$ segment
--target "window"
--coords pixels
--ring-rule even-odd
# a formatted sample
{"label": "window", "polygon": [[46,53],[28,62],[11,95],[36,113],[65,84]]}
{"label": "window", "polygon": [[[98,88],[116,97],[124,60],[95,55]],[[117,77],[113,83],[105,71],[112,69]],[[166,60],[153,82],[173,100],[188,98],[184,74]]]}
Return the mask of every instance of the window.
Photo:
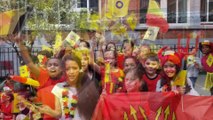
{"label": "window", "polygon": [[201,21],[204,22],[213,22],[213,0],[201,0],[201,9],[200,7],[201,11],[201,15],[200,13]]}
{"label": "window", "polygon": [[186,23],[187,21],[187,0],[168,0],[167,3],[167,19],[168,23]]}
{"label": "window", "polygon": [[[146,16],[148,8],[149,2],[149,0],[140,0],[140,23],[146,23]],[[160,5],[160,0],[156,0],[156,3],[157,1]]]}
{"label": "window", "polygon": [[100,0],[77,0],[77,8],[86,8],[90,10],[98,12],[98,1]]}

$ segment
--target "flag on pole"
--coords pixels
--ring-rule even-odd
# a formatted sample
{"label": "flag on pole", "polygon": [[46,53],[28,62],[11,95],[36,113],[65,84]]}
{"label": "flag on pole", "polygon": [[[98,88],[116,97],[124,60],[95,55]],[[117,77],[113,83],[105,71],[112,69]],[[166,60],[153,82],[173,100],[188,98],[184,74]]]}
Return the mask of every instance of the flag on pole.
{"label": "flag on pole", "polygon": [[18,32],[22,27],[25,19],[26,11],[23,9],[18,9],[16,10],[12,10],[1,13],[0,14],[0,36],[5,36],[9,34],[13,34]]}
{"label": "flag on pole", "polygon": [[106,13],[106,17],[110,18],[115,17],[123,17],[127,15],[128,13],[129,4],[130,0],[108,0],[107,6],[107,10],[108,9]]}
{"label": "flag on pole", "polygon": [[163,14],[163,12],[160,8],[158,4],[155,0],[150,0],[149,3],[148,11],[146,17],[146,24],[150,26],[155,26],[160,28],[160,32],[165,33],[168,31],[169,26],[166,19],[165,18]]}

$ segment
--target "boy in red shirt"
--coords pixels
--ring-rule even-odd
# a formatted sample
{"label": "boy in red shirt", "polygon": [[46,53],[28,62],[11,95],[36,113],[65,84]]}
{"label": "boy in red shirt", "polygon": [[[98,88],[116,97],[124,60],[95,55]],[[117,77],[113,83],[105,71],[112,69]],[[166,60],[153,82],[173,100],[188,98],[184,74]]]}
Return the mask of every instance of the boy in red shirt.
{"label": "boy in red shirt", "polygon": [[157,56],[157,54],[151,52],[151,53],[146,54],[146,55],[143,67],[144,67],[145,71],[145,73],[142,77],[142,78],[146,83],[148,87],[148,91],[152,91],[152,92],[156,91],[156,85],[159,79],[160,81],[161,77],[158,71],[159,71],[159,60]]}

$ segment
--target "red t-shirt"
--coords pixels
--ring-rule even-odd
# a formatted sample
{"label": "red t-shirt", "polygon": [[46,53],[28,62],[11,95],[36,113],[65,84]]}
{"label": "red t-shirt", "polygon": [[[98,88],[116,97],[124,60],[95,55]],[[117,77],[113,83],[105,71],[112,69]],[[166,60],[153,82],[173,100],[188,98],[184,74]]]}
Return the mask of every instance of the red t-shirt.
{"label": "red t-shirt", "polygon": [[12,120],[13,119],[12,108],[12,104],[14,103],[11,103],[7,106],[4,104],[1,105],[1,111],[4,115],[4,116],[3,120]]}
{"label": "red t-shirt", "polygon": [[[38,96],[37,102],[41,102],[43,104],[47,105],[53,109],[55,109],[55,96],[51,93],[53,92],[51,92],[56,83],[64,82],[66,79],[66,78],[63,74],[60,79],[56,80],[52,80],[49,76],[47,70],[41,68],[40,71],[40,73],[38,79],[39,84],[40,82],[40,87],[38,89],[37,94],[37,98]],[[47,115],[44,115],[44,120],[58,120],[56,119],[55,119]]]}
{"label": "red t-shirt", "polygon": [[148,91],[153,92],[157,91],[156,90],[156,85],[159,79],[160,81],[161,77],[159,74],[154,78],[149,78],[145,73],[142,77],[142,79],[146,82],[148,89]]}

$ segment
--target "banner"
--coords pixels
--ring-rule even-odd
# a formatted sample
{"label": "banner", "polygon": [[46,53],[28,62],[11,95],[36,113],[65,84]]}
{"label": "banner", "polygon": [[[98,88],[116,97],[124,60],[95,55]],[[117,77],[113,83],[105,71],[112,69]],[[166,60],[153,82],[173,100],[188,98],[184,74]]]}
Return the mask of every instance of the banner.
{"label": "banner", "polygon": [[127,15],[128,14],[129,4],[130,0],[108,0],[107,7],[108,9],[106,14],[108,15],[105,15],[109,18],[116,17],[123,17]]}
{"label": "banner", "polygon": [[212,120],[213,118],[213,114],[211,113],[213,110],[213,97],[209,96],[189,96],[185,95],[183,96],[179,95],[175,95],[175,94],[171,92],[165,93],[159,93],[145,92],[141,93],[131,93],[129,94],[125,93],[121,93],[110,95],[102,95],[96,107],[92,120],[187,120],[185,119],[192,120]]}

